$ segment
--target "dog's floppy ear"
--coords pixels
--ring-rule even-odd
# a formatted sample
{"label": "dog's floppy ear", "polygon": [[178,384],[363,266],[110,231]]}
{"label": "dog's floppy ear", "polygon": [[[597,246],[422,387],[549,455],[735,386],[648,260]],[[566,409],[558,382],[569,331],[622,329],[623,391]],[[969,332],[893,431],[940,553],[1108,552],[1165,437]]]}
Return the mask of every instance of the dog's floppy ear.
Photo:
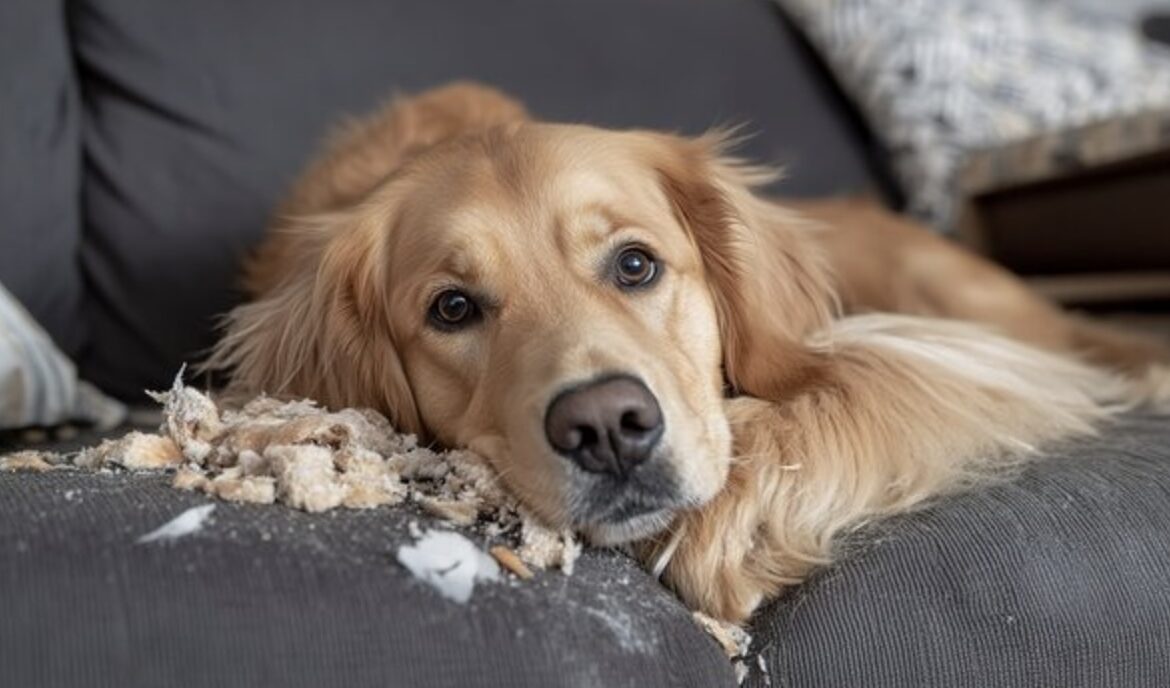
{"label": "dog's floppy ear", "polygon": [[400,430],[419,433],[423,428],[393,340],[387,312],[386,244],[392,211],[365,203],[368,194],[391,179],[406,162],[423,151],[464,134],[523,121],[528,117],[522,105],[493,88],[458,82],[392,101],[381,109],[340,129],[294,186],[276,214],[277,224],[246,266],[243,286],[255,300],[235,309],[226,319],[225,335],[202,368],[231,370],[234,392],[306,396],[332,407],[368,406],[388,414]]}
{"label": "dog's floppy ear", "polygon": [[413,157],[434,146],[466,134],[527,120],[528,116],[522,104],[494,88],[470,82],[455,82],[410,96],[397,96],[381,108],[362,118],[347,122],[333,133],[325,147],[293,187],[278,211],[279,216],[297,216],[336,209],[356,202],[375,186]]}
{"label": "dog's floppy ear", "polygon": [[396,97],[380,109],[362,118],[347,122],[332,135],[323,149],[291,188],[274,215],[277,223],[272,234],[246,262],[242,284],[251,296],[264,295],[287,271],[289,262],[304,254],[296,251],[299,238],[282,232],[288,218],[300,218],[340,211],[359,203],[411,159],[432,147],[467,134],[519,123],[527,119],[527,113],[521,104],[496,89],[474,83],[456,82],[411,96]]}
{"label": "dog's floppy ear", "polygon": [[247,394],[266,393],[280,397],[311,398],[331,408],[369,407],[386,414],[400,431],[419,433],[423,430],[413,395],[396,349],[388,312],[386,264],[387,213],[358,208],[311,218],[280,230],[298,235],[302,263],[291,268],[282,280],[255,301],[237,307],[226,317],[225,332],[204,368],[231,370],[232,380],[228,393]]}
{"label": "dog's floppy ear", "polygon": [[751,166],[726,155],[728,137],[721,133],[712,133],[693,139],[666,137],[662,140],[668,151],[657,168],[664,188],[678,216],[699,249],[715,301],[723,341],[725,371],[730,383],[739,391],[763,398],[780,399],[798,389],[816,371],[821,358],[804,345],[805,337],[828,326],[836,303],[826,266],[809,233],[813,230],[782,208],[756,195],[755,189],[775,178],[774,171]]}

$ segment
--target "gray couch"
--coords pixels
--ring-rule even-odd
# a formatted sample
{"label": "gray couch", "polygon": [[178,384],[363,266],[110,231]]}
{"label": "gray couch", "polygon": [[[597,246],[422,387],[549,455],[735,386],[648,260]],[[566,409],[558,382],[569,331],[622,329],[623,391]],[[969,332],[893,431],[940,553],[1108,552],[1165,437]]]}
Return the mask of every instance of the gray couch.
{"label": "gray couch", "polygon": [[[545,118],[698,132],[709,125],[748,120],[756,132],[745,153],[790,168],[783,194],[816,195],[870,189],[895,197],[870,139],[806,48],[766,0],[419,1],[6,0],[0,14],[0,281],[26,304],[91,381],[135,404],[145,388],[164,388],[182,362],[194,360],[213,339],[212,319],[234,303],[233,275],[240,258],[259,237],[267,213],[332,120],[373,107],[394,90],[414,90],[455,78],[476,78],[511,90]],[[619,552],[588,551],[572,578],[549,572],[529,582],[482,586],[466,607],[444,600],[396,564],[391,555],[420,514],[398,508],[311,516],[282,508],[220,504],[207,530],[167,547],[136,546],[134,539],[204,498],[170,490],[161,476],[68,473],[0,475],[0,685],[25,686],[733,686],[731,665],[673,597]],[[1061,448],[1016,480],[866,529],[842,543],[843,560],[761,611],[753,622],[749,686],[1146,686],[1164,684],[1170,673],[1170,430],[1157,418],[1131,417],[1094,440]]]}

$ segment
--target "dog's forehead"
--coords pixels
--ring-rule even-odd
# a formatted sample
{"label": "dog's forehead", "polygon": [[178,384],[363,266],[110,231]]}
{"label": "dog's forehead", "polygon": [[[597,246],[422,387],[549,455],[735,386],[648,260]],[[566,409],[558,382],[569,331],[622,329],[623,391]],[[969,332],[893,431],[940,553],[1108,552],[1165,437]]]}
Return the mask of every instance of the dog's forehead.
{"label": "dog's forehead", "polygon": [[509,237],[524,236],[530,240],[563,239],[556,234],[605,231],[617,224],[645,224],[658,221],[672,211],[656,171],[631,143],[629,135],[584,127],[557,125],[534,125],[502,137],[491,137],[461,152],[460,177],[453,185],[459,188],[458,196],[448,196],[450,202],[439,205],[444,216],[439,223],[455,234],[507,233]]}
{"label": "dog's forehead", "polygon": [[474,284],[502,271],[510,273],[525,265],[530,270],[532,256],[586,256],[618,230],[634,227],[653,232],[673,232],[673,212],[657,173],[626,134],[576,126],[538,125],[469,141],[444,150],[430,160],[416,179],[416,193],[408,194],[410,225],[398,241],[412,245],[405,272],[450,274]]}
{"label": "dog's forehead", "polygon": [[659,174],[646,153],[644,142],[635,134],[584,127],[557,125],[534,126],[534,137],[546,139],[545,146],[534,146],[548,175],[546,182],[551,190],[597,203],[608,203],[628,208],[655,212],[667,210],[669,205],[661,187]]}

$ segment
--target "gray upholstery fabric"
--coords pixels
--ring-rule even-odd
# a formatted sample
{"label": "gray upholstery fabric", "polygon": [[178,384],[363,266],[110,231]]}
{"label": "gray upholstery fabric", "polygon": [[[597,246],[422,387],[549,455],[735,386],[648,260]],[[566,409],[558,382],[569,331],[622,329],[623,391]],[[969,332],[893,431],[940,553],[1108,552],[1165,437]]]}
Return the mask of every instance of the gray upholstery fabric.
{"label": "gray upholstery fabric", "polygon": [[[92,334],[83,369],[121,395],[139,399],[142,387],[165,387],[180,363],[211,341],[210,317],[231,305],[234,264],[259,235],[267,210],[337,114],[365,111],[394,89],[418,89],[455,77],[479,78],[513,90],[546,117],[698,131],[710,124],[749,118],[761,133],[746,149],[752,157],[791,164],[790,194],[820,194],[858,189],[871,183],[859,134],[766,0],[400,1],[73,0],[69,5],[73,55],[65,41],[63,6],[59,0],[10,0],[0,5],[0,275],[72,354]],[[468,607],[454,606],[411,578],[389,555],[405,538],[405,512],[381,510],[311,516],[279,508],[219,505],[207,531],[170,546],[135,546],[134,540],[203,498],[170,490],[158,476],[0,473],[0,684],[19,686],[377,685],[382,686],[732,686],[729,666],[678,603],[627,560],[610,552],[589,552],[572,579],[550,573],[531,583],[481,587]],[[852,543],[849,557],[757,616],[754,646],[769,674],[752,663],[751,686],[1138,686],[1161,685],[1170,673],[1170,430],[1163,419],[1137,419],[1027,471],[1021,480],[958,498],[872,529]],[[68,80],[73,59],[85,98],[86,182],[78,182],[78,87]],[[88,296],[80,310],[77,256],[79,193],[86,213],[82,263]]]}
{"label": "gray upholstery fabric", "polygon": [[763,655],[771,674],[753,673],[747,686],[926,686],[1019,688],[1036,686],[1136,688],[1166,685],[1170,674],[1170,422],[1165,418],[1132,418],[1094,440],[1081,442],[1028,469],[1018,480],[951,499],[924,512],[884,522],[853,541],[851,555],[758,615],[755,650]]}
{"label": "gray upholstery fabric", "polygon": [[[447,603],[392,561],[392,550],[406,540],[405,523],[417,514],[397,509],[307,515],[280,507],[218,506],[207,531],[168,547],[135,546],[134,540],[203,498],[169,489],[159,476],[72,473],[0,475],[0,658],[0,682],[15,685],[162,685],[611,686],[733,686],[721,652],[695,628],[677,602],[622,555],[588,551],[573,578],[544,573],[534,583],[478,587],[468,608]],[[842,561],[757,613],[746,686],[1004,687],[1141,688],[1163,684],[1170,667],[1170,427],[1165,418],[1132,417],[1100,436],[1056,451],[1008,482],[941,501],[927,510],[878,523],[842,544]],[[86,434],[59,450],[97,441]]]}
{"label": "gray upholstery fabric", "polygon": [[62,0],[6,0],[0,4],[0,281],[20,300],[68,355],[75,355],[84,342],[86,329],[81,314],[81,274],[76,264],[81,232],[79,209],[81,155],[79,105]]}
{"label": "gray upholstery fabric", "polygon": [[553,119],[698,132],[714,124],[748,120],[759,134],[745,149],[753,158],[790,165],[789,194],[822,194],[861,189],[872,183],[861,144],[839,101],[810,65],[810,57],[767,0],[530,0],[417,2],[377,0],[265,0],[243,3],[220,0],[77,0],[71,16],[86,102],[85,210],[88,223],[83,259],[89,289],[93,345],[81,362],[84,375],[123,397],[141,401],[143,388],[165,386],[179,366],[212,342],[212,318],[233,304],[232,285],[240,256],[259,238],[269,210],[328,127],[342,114],[367,112],[396,90],[417,90],[456,78],[473,78],[503,87],[525,100],[537,115]]}
{"label": "gray upholstery fabric", "polygon": [[161,476],[70,473],[0,475],[0,684],[10,686],[187,688],[195,686],[370,687],[619,687],[734,686],[729,661],[677,601],[624,556],[600,550],[585,554],[572,577],[547,572],[530,581],[479,585],[466,607],[446,600],[395,562],[393,551],[409,540],[406,523],[416,516],[425,528],[428,519],[406,510],[339,511],[314,516],[284,508],[218,504],[203,531],[169,544],[135,544],[136,539],[206,498],[172,490]]}

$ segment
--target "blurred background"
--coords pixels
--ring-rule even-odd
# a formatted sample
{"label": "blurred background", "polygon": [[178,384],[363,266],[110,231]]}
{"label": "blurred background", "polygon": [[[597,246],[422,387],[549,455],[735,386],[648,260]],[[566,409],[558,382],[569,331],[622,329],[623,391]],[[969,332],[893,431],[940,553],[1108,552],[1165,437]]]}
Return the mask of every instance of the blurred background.
{"label": "blurred background", "polygon": [[8,382],[7,425],[50,425],[66,416],[97,417],[95,390],[76,383],[76,375],[124,402],[144,403],[143,389],[165,388],[183,363],[197,361],[214,338],[215,319],[238,300],[235,277],[240,258],[259,240],[272,207],[334,122],[375,108],[392,94],[415,91],[455,79],[477,79],[514,93],[541,118],[697,133],[717,124],[747,123],[743,155],[788,169],[775,193],[794,197],[870,193],[1024,275],[1055,298],[1150,328],[1170,327],[1170,2],[1127,0],[447,0],[248,0],[6,0],[0,6],[0,281],[7,293],[0,375],[23,370],[22,388]]}

